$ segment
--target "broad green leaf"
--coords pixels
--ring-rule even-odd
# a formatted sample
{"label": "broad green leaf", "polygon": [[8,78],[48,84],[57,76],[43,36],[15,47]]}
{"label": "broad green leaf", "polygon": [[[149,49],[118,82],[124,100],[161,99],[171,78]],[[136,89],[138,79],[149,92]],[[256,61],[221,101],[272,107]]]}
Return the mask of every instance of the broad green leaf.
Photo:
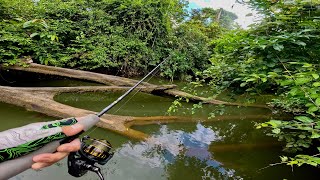
{"label": "broad green leaf", "polygon": [[319,106],[320,106],[320,98],[317,98],[315,101],[316,105]]}
{"label": "broad green leaf", "polygon": [[285,80],[280,82],[281,86],[286,86],[292,84],[294,81],[290,79],[289,80]]}
{"label": "broad green leaf", "polygon": [[282,124],[282,121],[276,120],[269,120],[271,121],[267,122],[269,124],[273,126],[273,127],[277,127]]}
{"label": "broad green leaf", "polygon": [[260,48],[265,49],[267,46],[268,45],[259,45]]}
{"label": "broad green leaf", "polygon": [[308,103],[304,106],[309,107],[315,105],[312,103]]}
{"label": "broad green leaf", "polygon": [[34,21],[28,21],[23,24],[23,28],[27,28],[30,27],[33,22]]}
{"label": "broad green leaf", "polygon": [[296,160],[292,160],[294,161],[290,161],[290,162],[286,164],[292,166],[297,164],[300,163]]}
{"label": "broad green leaf", "polygon": [[272,130],[273,133],[278,134],[282,131],[278,128],[276,128]]}
{"label": "broad green leaf", "polygon": [[314,83],[313,84],[314,87],[319,87],[320,86],[320,82],[316,82]]}
{"label": "broad green leaf", "polygon": [[23,21],[23,19],[21,18],[13,18],[18,21]]}
{"label": "broad green leaf", "polygon": [[317,94],[313,93],[309,95],[311,96],[310,97],[314,99],[318,98],[320,94]]}
{"label": "broad green leaf", "polygon": [[44,28],[48,28],[48,25],[47,24],[43,19],[41,23],[40,23]]}
{"label": "broad green leaf", "polygon": [[288,161],[288,157],[286,156],[280,156],[281,161],[284,162]]}
{"label": "broad green leaf", "polygon": [[255,74],[251,74],[250,76],[257,78],[255,79],[260,78],[259,75]]}
{"label": "broad green leaf", "polygon": [[311,106],[310,108],[309,106],[308,112],[312,112],[310,113],[317,111],[318,109],[319,108],[315,106]]}
{"label": "broad green leaf", "polygon": [[302,139],[306,138],[306,136],[302,134],[298,136],[298,137]]}
{"label": "broad green leaf", "polygon": [[275,72],[270,72],[267,74],[276,76],[279,75]]}
{"label": "broad green leaf", "polygon": [[284,46],[279,44],[275,44],[274,43],[273,48],[278,51],[282,51],[284,48]]}
{"label": "broad green leaf", "polygon": [[293,42],[296,44],[302,46],[306,46],[306,43],[302,41],[295,41],[297,42]]}
{"label": "broad green leaf", "polygon": [[296,116],[295,119],[305,123],[310,123],[315,121],[306,116]]}
{"label": "broad green leaf", "polygon": [[307,63],[303,63],[303,66],[302,67],[306,68],[311,67],[314,65]]}
{"label": "broad green leaf", "polygon": [[33,33],[29,36],[32,38],[38,35],[40,33]]}
{"label": "broad green leaf", "polygon": [[262,82],[267,82],[267,78],[261,78]]}
{"label": "broad green leaf", "polygon": [[242,84],[241,82],[240,87],[243,87],[247,85],[247,83],[245,82],[243,83]]}
{"label": "broad green leaf", "polygon": [[312,74],[312,75],[314,79],[318,79],[319,77],[319,75],[317,74]]}
{"label": "broad green leaf", "polygon": [[55,40],[55,35],[51,35],[51,39],[50,37],[51,41],[53,41]]}
{"label": "broad green leaf", "polygon": [[291,144],[286,144],[286,147],[291,148],[289,147],[293,147],[293,145]]}
{"label": "broad green leaf", "polygon": [[317,138],[319,138],[320,136],[320,134],[314,131],[313,130],[311,137],[312,139]]}
{"label": "broad green leaf", "polygon": [[250,78],[245,81],[247,82],[256,81],[256,78]]}
{"label": "broad green leaf", "polygon": [[295,87],[293,88],[292,88],[289,92],[291,96],[295,96],[301,93],[302,91],[299,89],[301,88]]}
{"label": "broad green leaf", "polygon": [[236,78],[232,81],[237,81],[242,80],[242,78]]}
{"label": "broad green leaf", "polygon": [[290,64],[303,64],[300,62],[287,62]]}
{"label": "broad green leaf", "polygon": [[309,82],[312,80],[309,78],[297,78],[295,82],[296,82],[296,85],[301,85]]}
{"label": "broad green leaf", "polygon": [[301,127],[298,129],[308,131],[312,131],[314,129],[310,127]]}

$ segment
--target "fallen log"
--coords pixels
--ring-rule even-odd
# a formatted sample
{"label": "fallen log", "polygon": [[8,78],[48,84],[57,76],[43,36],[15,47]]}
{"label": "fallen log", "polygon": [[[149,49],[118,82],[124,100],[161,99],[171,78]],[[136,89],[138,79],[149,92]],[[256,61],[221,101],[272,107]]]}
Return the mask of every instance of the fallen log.
{"label": "fallen log", "polygon": [[[23,71],[50,75],[54,75],[58,76],[90,81],[100,83],[107,85],[126,86],[132,86],[138,81],[126,78],[115,76],[97,73],[79,70],[50,66],[42,65],[34,63],[30,63],[27,67],[24,67],[17,65],[6,67],[1,68],[7,68],[13,70]],[[192,102],[202,102],[208,104],[226,105],[235,106],[257,107],[262,108],[268,108],[268,106],[264,105],[249,104],[233,103],[212,99],[202,97],[193,95],[179,90],[172,89],[176,87],[175,85],[167,86],[154,85],[149,83],[143,82],[139,87],[143,86],[153,88],[153,90],[147,92],[156,95],[164,95],[174,97],[181,97],[185,99],[189,99]]]}
{"label": "fallen log", "polygon": [[[98,89],[91,88],[84,89],[77,87],[58,87],[32,88],[10,87],[0,86],[0,101],[3,102],[23,107],[27,109],[27,110],[39,112],[47,115],[60,118],[73,117],[79,117],[95,113],[91,111],[77,108],[62,104],[53,100],[55,95],[62,92],[68,92],[89,91],[93,91],[120,90],[124,91],[126,87],[119,87],[115,86],[107,87],[98,87]],[[133,130],[130,126],[137,125],[156,124],[161,123],[184,122],[194,122],[199,121],[199,118],[172,116],[164,116],[142,117],[123,116],[106,114],[101,117],[101,122],[98,123],[97,126],[113,131],[126,136],[138,139],[144,139],[148,137],[148,135],[139,131]],[[218,116],[211,119],[202,119],[203,122],[207,121],[239,119],[239,116]],[[259,119],[264,118],[266,119],[270,116],[262,115],[255,115],[257,116],[248,117],[248,119]],[[145,91],[151,91],[150,87],[146,87]]]}
{"label": "fallen log", "polygon": [[[72,78],[91,81],[112,86],[91,86],[69,87],[14,87],[0,86],[0,101],[11,104],[24,107],[29,110],[39,112],[51,116],[60,118],[73,117],[80,117],[90,114],[97,113],[87,110],[73,107],[54,101],[54,97],[58,94],[63,93],[93,92],[120,91],[125,91],[138,81],[126,78],[84,71],[48,66],[31,63],[28,67],[25,68],[20,66],[10,66],[9,69],[23,71],[46,74]],[[140,139],[144,139],[148,137],[148,135],[142,132],[132,129],[131,126],[136,125],[141,125],[161,123],[182,122],[192,122],[199,121],[199,118],[194,119],[191,117],[169,116],[139,117],[123,116],[106,114],[101,117],[101,122],[98,123],[97,126],[134,138]],[[215,104],[220,104],[238,106],[247,106],[247,105],[232,103],[191,95],[191,94],[174,89],[176,85],[155,85],[148,83],[142,83],[138,88],[143,92],[158,95],[165,95],[173,97],[180,97],[187,98],[194,102],[199,102]],[[220,120],[241,119],[239,116],[218,116],[211,119],[203,119],[202,122]],[[247,116],[247,119],[268,119],[270,115],[258,115],[256,116]]]}

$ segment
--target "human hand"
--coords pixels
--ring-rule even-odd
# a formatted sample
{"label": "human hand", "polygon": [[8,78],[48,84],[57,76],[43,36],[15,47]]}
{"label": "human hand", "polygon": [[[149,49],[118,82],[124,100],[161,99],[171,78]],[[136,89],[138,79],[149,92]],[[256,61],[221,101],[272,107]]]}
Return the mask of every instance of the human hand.
{"label": "human hand", "polygon": [[[53,153],[48,153],[37,155],[33,157],[33,161],[36,162],[32,165],[32,169],[37,170],[41,169],[45,167],[50,166],[55,163],[63,159],[67,156],[68,156],[70,152],[74,152],[79,150],[80,148],[80,139],[76,139],[72,141],[72,142],[60,145],[57,149],[57,152]],[[71,126],[66,126],[62,127],[62,130],[67,136],[71,136],[76,134],[80,132],[84,129],[84,126],[80,124],[75,124]]]}

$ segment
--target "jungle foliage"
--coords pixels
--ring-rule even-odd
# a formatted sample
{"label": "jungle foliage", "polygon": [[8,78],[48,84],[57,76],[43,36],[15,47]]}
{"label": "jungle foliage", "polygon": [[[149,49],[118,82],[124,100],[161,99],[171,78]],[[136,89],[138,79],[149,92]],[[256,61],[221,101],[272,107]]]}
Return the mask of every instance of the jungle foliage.
{"label": "jungle foliage", "polygon": [[304,1],[296,0],[290,1],[282,0],[278,1],[266,0],[249,0],[248,4],[264,16],[261,23],[253,25],[249,30],[237,30],[229,33],[221,38],[217,39],[212,42],[213,54],[210,60],[212,64],[208,69],[203,72],[204,79],[210,80],[210,84],[218,93],[227,88],[249,93],[253,95],[260,94],[271,93],[278,97],[268,104],[276,109],[293,115],[292,120],[284,121],[275,119],[268,122],[257,125],[257,128],[270,128],[270,135],[286,142],[285,150],[296,152],[300,151],[301,154],[291,158],[285,156],[281,157],[282,163],[301,166],[303,164],[318,166],[320,162],[319,154],[320,150],[319,144],[320,130],[320,69],[319,65],[320,59],[320,1]]}
{"label": "jungle foliage", "polygon": [[[270,128],[270,135],[287,142],[284,150],[302,153],[291,158],[285,156],[281,157],[282,163],[290,165],[299,165],[306,164],[317,166],[320,162],[319,154],[320,120],[320,69],[319,65],[320,49],[320,0],[259,0],[237,1],[241,3],[246,3],[262,15],[262,22],[253,25],[247,30],[240,29],[234,22],[236,15],[222,9],[215,10],[208,8],[193,10],[188,14],[186,10],[187,2],[183,0],[41,0],[37,1],[29,0],[0,0],[0,63],[10,65],[18,63],[21,58],[32,58],[34,62],[44,64],[72,68],[83,69],[128,76],[143,75],[165,58],[170,57],[170,61],[163,68],[160,75],[171,78],[181,78],[185,79],[189,76],[197,77],[202,82],[208,82],[216,94],[228,89],[251,94],[273,94],[277,96],[268,104],[276,109],[293,115],[292,120],[284,121],[275,119],[265,123],[258,124],[256,128]],[[201,87],[200,83],[194,82],[192,84]],[[175,106],[179,106],[179,102],[175,101]],[[201,104],[195,107],[201,109]]]}
{"label": "jungle foliage", "polygon": [[[41,0],[37,1],[27,0],[0,0],[0,63],[15,64],[23,57],[31,57],[34,62],[49,65],[98,71],[128,76],[141,75],[145,73],[166,57],[171,56],[171,60],[163,70],[162,76],[174,78],[179,78],[205,69],[209,63],[210,52],[207,45],[210,40],[219,36],[222,28],[232,28],[233,21],[237,16],[224,10],[221,14],[221,23],[215,21],[217,10],[209,9],[210,13],[206,17],[214,20],[206,23],[193,21],[194,17],[188,18],[185,10],[187,3],[181,0],[74,0]],[[198,14],[206,13],[199,9]]]}

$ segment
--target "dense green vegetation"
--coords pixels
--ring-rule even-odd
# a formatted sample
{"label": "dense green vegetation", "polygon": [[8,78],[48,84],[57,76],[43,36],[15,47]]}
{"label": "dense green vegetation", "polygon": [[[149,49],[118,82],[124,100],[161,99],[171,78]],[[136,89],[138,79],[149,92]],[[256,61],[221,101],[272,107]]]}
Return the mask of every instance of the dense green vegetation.
{"label": "dense green vegetation", "polygon": [[210,84],[218,93],[227,88],[231,88],[237,91],[247,92],[254,95],[259,94],[273,94],[278,97],[268,104],[276,110],[281,110],[295,116],[290,121],[272,120],[268,122],[257,125],[257,128],[267,127],[272,129],[270,135],[286,142],[285,150],[295,152],[299,151],[313,153],[317,155],[310,156],[303,153],[294,158],[282,157],[282,162],[291,165],[299,165],[306,164],[317,166],[320,162],[319,154],[320,148],[315,148],[319,144],[320,130],[320,83],[319,79],[320,71],[319,65],[320,49],[320,16],[319,1],[288,1],[252,0],[247,3],[264,15],[262,22],[253,26],[248,30],[239,30],[233,31],[219,39],[213,41],[214,53],[210,59],[212,66],[203,72],[204,77],[210,80]]}
{"label": "dense green vegetation", "polygon": [[[211,18],[210,22],[204,22],[192,17],[188,18],[184,10],[186,2],[177,0],[102,0],[98,1],[90,0],[42,0],[38,1],[26,0],[0,0],[0,28],[0,62],[5,62],[9,64],[14,64],[22,57],[31,57],[34,62],[43,64],[74,68],[84,69],[130,76],[146,73],[151,68],[162,60],[170,55],[172,60],[163,71],[163,76],[174,78],[183,78],[184,74],[192,74],[205,69],[209,63],[208,59],[210,54],[207,45],[211,38],[217,37],[223,28],[232,28],[235,15],[229,12],[209,9],[197,11],[197,15],[206,14],[206,11],[210,11],[205,19]],[[219,12],[219,19],[215,19]]]}
{"label": "dense green vegetation", "polygon": [[[252,25],[250,29],[244,30],[237,26],[234,22],[236,15],[221,9],[215,10],[208,8],[193,10],[189,13],[186,12],[186,1],[178,0],[44,0],[37,1],[26,0],[0,0],[0,63],[9,64],[16,64],[22,59],[31,57],[36,63],[73,68],[91,70],[112,74],[131,76],[144,74],[165,58],[170,57],[170,61],[163,67],[161,75],[170,78],[199,79],[203,82],[208,82],[214,93],[218,94],[227,89],[254,95],[265,94],[272,94],[276,96],[269,104],[272,108],[294,115],[291,121],[273,120],[257,125],[257,128],[271,128],[270,135],[286,142],[285,150],[302,153],[293,158],[281,157],[282,162],[291,165],[296,165],[308,164],[316,166],[320,163],[318,147],[320,134],[320,70],[319,66],[320,48],[320,1],[284,0],[251,0],[245,2],[262,15],[262,21],[258,24]],[[202,105],[196,105],[198,109]],[[180,104],[175,100],[176,105]],[[200,86],[197,82],[193,83]]]}

